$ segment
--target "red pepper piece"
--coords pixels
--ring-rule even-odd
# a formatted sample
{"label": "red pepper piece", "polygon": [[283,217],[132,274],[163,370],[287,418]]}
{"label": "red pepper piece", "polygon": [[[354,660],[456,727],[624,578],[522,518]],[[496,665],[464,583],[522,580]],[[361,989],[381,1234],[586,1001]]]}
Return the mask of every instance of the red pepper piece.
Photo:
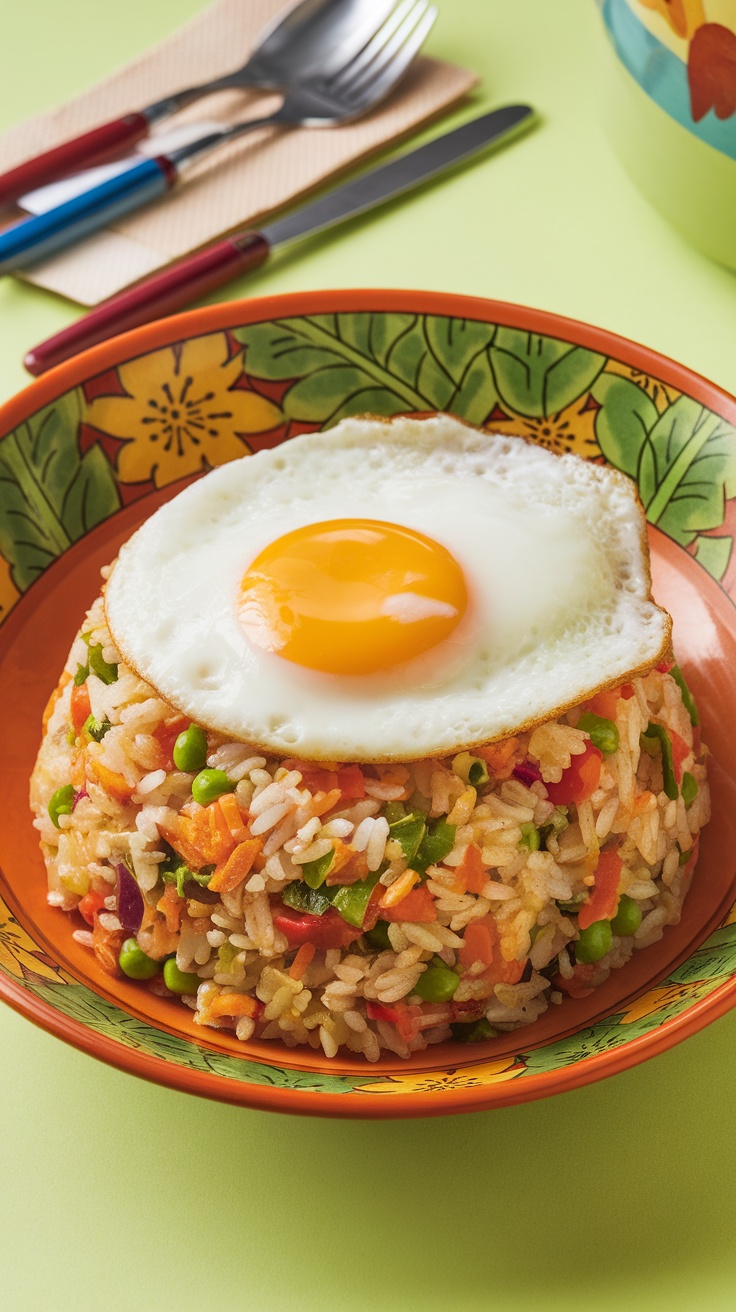
{"label": "red pepper piece", "polygon": [[668,732],[672,746],[673,766],[676,781],[679,787],[682,779],[683,767],[684,760],[690,753],[691,749],[683,738],[673,730],[669,728]]}
{"label": "red pepper piece", "polygon": [[359,799],[365,797],[365,786],[363,773],[358,765],[342,766],[337,772],[337,784],[344,799]]}
{"label": "red pepper piece", "polygon": [[612,850],[601,852],[595,872],[595,883],[585,903],[581,906],[578,917],[579,929],[585,929],[595,922],[601,920],[611,920],[615,916],[618,904],[618,891],[623,863],[617,852]]}
{"label": "red pepper piece", "polygon": [[602,753],[591,741],[587,741],[583,753],[572,757],[570,767],[563,772],[561,780],[557,783],[549,783],[545,785],[549,799],[555,805],[563,805],[578,804],[588,799],[599,785],[602,757]]}
{"label": "red pepper piece", "polygon": [[399,1002],[390,1006],[369,1000],[366,1003],[366,1013],[369,1018],[382,1020],[395,1025],[402,1039],[408,1043],[415,1038],[419,1030],[423,1013],[421,1007]]}
{"label": "red pepper piece", "polygon": [[94,924],[94,918],[95,914],[104,908],[104,897],[99,893],[90,891],[81,898],[77,906],[78,911],[86,922],[91,926]]}
{"label": "red pepper piece", "polygon": [[281,905],[273,916],[274,925],[285,935],[290,947],[297,947],[306,942],[310,942],[319,950],[347,947],[359,937],[363,931],[347,923],[333,907],[320,916],[294,910]]}

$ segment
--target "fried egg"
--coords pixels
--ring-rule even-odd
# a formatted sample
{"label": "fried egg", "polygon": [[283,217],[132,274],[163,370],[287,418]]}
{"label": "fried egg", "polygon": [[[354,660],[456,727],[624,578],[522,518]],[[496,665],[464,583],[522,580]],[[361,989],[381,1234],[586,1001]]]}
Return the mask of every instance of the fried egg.
{"label": "fried egg", "polygon": [[106,586],[105,605],[111,631],[124,659],[172,705],[199,724],[273,752],[318,760],[407,760],[495,740],[555,716],[596,692],[650,668],[669,650],[671,618],[652,601],[644,516],[633,483],[623,474],[569,455],[559,457],[517,438],[482,432],[442,413],[428,418],[354,419],[218,468],[157,511],[122,549]]}

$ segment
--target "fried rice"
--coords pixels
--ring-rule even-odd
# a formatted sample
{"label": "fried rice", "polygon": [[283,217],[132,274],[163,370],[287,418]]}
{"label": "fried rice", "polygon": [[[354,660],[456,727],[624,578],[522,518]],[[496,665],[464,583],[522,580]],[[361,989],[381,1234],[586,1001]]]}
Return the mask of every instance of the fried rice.
{"label": "fried rice", "polygon": [[221,793],[197,802],[197,771],[176,768],[176,742],[191,724],[124,663],[109,634],[100,597],[89,612],[46,713],[44,735],[31,782],[31,801],[48,875],[48,902],[69,914],[71,932],[112,976],[139,978],[139,988],[182,999],[199,1025],[232,1031],[239,1040],[264,1039],[321,1049],[331,1058],[342,1048],[376,1062],[383,1050],[401,1057],[452,1038],[471,1043],[535,1021],[548,1007],[588,993],[679,920],[696,861],[699,831],[709,818],[709,795],[697,711],[677,666],[667,663],[532,730],[450,757],[391,764],[281,760],[207,730],[205,768]]}

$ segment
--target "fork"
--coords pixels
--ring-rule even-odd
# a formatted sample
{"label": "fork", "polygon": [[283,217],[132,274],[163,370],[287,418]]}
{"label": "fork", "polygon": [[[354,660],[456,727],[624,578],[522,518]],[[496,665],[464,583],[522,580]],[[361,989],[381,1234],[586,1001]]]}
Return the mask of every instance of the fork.
{"label": "fork", "polygon": [[28,160],[0,176],[0,206],[6,206],[45,185],[81,170],[119,157],[150,135],[150,128],[202,98],[224,90],[256,89],[282,91],[301,77],[319,68],[324,73],[338,68],[362,48],[393,9],[396,0],[296,0],[263,31],[244,65],[210,81],[173,92],[141,109],[98,126]]}
{"label": "fork", "polygon": [[402,0],[367,44],[340,69],[326,76],[312,75],[288,89],[277,112],[263,118],[247,120],[232,127],[210,132],[164,155],[149,158],[93,188],[44,213],[22,220],[0,232],[0,274],[22,268],[80,239],[168,191],[178,179],[184,166],[219,146],[257,129],[298,126],[323,127],[334,126],[360,117],[388,95],[414,60],[436,20],[438,9],[427,0]]}

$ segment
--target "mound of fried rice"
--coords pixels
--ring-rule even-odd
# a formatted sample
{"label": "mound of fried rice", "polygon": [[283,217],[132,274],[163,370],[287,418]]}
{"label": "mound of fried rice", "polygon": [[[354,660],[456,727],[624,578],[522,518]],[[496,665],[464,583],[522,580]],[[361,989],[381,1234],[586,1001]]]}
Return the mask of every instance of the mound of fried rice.
{"label": "mound of fried rice", "polygon": [[[279,1039],[289,1046],[307,1044],[333,1058],[342,1047],[375,1062],[384,1049],[401,1057],[450,1038],[473,1041],[532,1022],[549,1006],[590,991],[679,920],[696,859],[698,833],[709,817],[709,795],[697,716],[667,664],[528,732],[454,757],[384,765],[274,759],[238,741],[207,732],[207,766],[226,772],[230,790],[204,807],[192,800],[193,775],[174,767],[174,740],[190,723],[124,664],[112,641],[100,598],[89,612],[46,713],[45,731],[31,783],[31,802],[48,872],[49,902],[69,914],[74,938],[94,952],[105,971],[120,976],[121,946],[132,937],[149,959],[163,963],[174,958],[189,991],[175,991],[200,1025],[233,1031],[239,1040]],[[616,723],[618,747],[604,755],[577,724],[587,710]],[[595,961],[577,959],[575,946],[586,926],[602,923],[608,950]],[[665,789],[663,758],[650,725],[660,725],[672,746],[677,787]],[[51,819],[48,802],[64,787],[72,809]],[[609,933],[624,894],[630,911],[625,933]],[[138,986],[169,995],[162,972]]]}

